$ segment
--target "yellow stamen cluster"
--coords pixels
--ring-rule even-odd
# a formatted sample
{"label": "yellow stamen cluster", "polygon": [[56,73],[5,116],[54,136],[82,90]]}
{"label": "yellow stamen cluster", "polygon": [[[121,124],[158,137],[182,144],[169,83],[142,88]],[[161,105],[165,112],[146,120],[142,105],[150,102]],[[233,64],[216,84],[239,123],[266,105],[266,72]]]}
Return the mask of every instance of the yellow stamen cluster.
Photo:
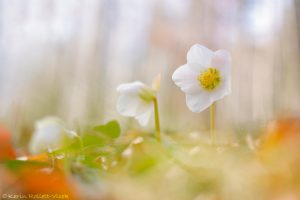
{"label": "yellow stamen cluster", "polygon": [[210,91],[214,89],[218,86],[219,86],[221,82],[221,78],[219,70],[211,67],[206,70],[202,72],[201,73],[198,77],[197,79],[199,82],[199,84],[203,89],[208,90]]}

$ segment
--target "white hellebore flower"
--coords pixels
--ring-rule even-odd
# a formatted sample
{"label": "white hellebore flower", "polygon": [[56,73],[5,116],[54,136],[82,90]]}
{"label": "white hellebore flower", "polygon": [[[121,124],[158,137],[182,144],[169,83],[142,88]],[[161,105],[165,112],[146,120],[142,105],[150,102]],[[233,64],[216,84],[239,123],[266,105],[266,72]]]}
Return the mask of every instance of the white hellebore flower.
{"label": "white hellebore flower", "polygon": [[71,139],[79,136],[73,131],[68,130],[63,127],[63,123],[59,118],[53,117],[46,117],[37,121],[35,124],[35,130],[32,136],[32,138],[29,145],[29,149],[32,154],[36,154],[43,153],[47,151],[51,152],[52,151],[60,148],[67,139]]}
{"label": "white hellebore flower", "polygon": [[152,114],[154,109],[153,102],[156,98],[156,93],[159,88],[160,82],[160,74],[153,83],[152,88],[148,86],[141,82],[137,81],[130,83],[122,84],[117,87],[117,91],[119,94],[117,105],[117,111],[122,115],[130,117],[135,117],[136,120],[143,126],[147,125]]}
{"label": "white hellebore flower", "polygon": [[222,98],[227,95],[231,93],[231,77],[230,79],[231,58],[230,53],[225,50],[219,50],[214,52],[203,46],[198,44],[194,44],[190,49],[187,54],[187,64],[180,67],[174,72],[172,78],[175,83],[186,95],[186,102],[189,109],[193,112],[200,112],[204,110],[209,107],[212,103]]}

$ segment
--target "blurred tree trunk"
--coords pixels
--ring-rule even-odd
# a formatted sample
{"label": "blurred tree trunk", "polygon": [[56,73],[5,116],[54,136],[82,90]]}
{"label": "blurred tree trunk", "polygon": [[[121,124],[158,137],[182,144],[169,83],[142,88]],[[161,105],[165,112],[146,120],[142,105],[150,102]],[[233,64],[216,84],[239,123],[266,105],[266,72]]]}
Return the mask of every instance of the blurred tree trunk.
{"label": "blurred tree trunk", "polygon": [[297,29],[298,39],[299,47],[300,45],[300,39],[299,41],[300,33],[300,1],[298,0],[294,0],[294,5],[296,17]]}

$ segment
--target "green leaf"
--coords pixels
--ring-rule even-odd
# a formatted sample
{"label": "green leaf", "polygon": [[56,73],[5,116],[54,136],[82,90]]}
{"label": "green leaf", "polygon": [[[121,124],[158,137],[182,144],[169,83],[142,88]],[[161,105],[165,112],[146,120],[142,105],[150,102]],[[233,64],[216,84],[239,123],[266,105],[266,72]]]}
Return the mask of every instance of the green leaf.
{"label": "green leaf", "polygon": [[10,161],[6,161],[5,164],[7,168],[13,171],[18,171],[25,168],[32,168],[30,169],[34,168],[45,167],[49,166],[49,163],[44,162],[32,161],[13,160],[8,160]]}
{"label": "green leaf", "polygon": [[82,138],[83,144],[84,147],[91,146],[104,146],[106,143],[105,137],[104,139],[102,135],[102,137],[97,135],[87,134],[85,136],[84,134]]}
{"label": "green leaf", "polygon": [[111,138],[115,138],[119,137],[121,131],[119,123],[115,120],[113,120],[103,125],[101,125],[94,127],[94,130],[98,132],[100,132]]}

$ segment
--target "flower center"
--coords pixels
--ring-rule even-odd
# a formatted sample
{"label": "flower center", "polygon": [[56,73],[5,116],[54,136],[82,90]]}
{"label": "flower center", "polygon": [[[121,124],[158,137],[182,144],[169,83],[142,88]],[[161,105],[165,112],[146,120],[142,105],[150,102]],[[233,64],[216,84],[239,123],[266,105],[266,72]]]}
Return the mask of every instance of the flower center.
{"label": "flower center", "polygon": [[153,89],[146,87],[144,88],[142,88],[139,92],[139,97],[144,101],[148,103],[152,102],[156,97],[155,91]]}
{"label": "flower center", "polygon": [[199,82],[199,84],[203,89],[208,90],[210,91],[214,89],[218,86],[220,85],[221,79],[220,73],[218,69],[210,67],[206,70],[200,73],[200,74],[197,79]]}

